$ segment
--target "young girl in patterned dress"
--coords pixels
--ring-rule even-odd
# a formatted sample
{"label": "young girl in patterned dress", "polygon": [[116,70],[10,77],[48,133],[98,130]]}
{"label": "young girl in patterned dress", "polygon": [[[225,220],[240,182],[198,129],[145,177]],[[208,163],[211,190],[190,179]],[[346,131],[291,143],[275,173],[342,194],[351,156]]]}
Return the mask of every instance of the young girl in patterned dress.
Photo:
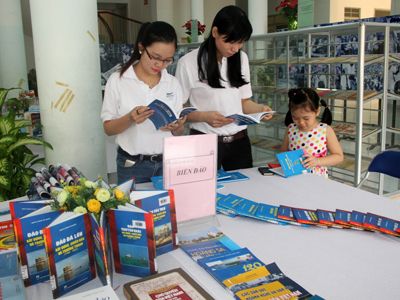
{"label": "young girl in patterned dress", "polygon": [[[332,122],[332,115],[325,101],[320,99],[317,93],[313,90],[309,88],[290,89],[288,93],[289,99],[289,110],[286,116],[285,123],[287,127],[281,149],[281,152],[303,149],[308,153],[303,156],[305,158],[302,163],[307,169],[311,169],[311,173],[317,174],[322,177],[328,178],[327,167],[337,165],[343,161],[343,152],[339,142],[333,129],[329,126]],[[320,113],[322,105],[325,108],[320,122],[316,119]]]}

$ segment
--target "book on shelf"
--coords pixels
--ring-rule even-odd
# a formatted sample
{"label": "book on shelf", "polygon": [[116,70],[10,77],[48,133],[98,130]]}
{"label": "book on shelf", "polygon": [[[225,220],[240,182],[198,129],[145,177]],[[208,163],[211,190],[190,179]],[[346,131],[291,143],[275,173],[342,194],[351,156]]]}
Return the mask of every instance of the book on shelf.
{"label": "book on shelf", "polygon": [[26,300],[24,285],[22,281],[22,279],[21,275],[14,275],[12,276],[4,277],[0,278],[1,295],[0,298],[2,300]]}
{"label": "book on shelf", "polygon": [[83,214],[81,213],[76,214],[73,212],[64,212],[48,225],[43,228],[44,237],[49,268],[53,298],[55,299],[60,297],[92,280],[96,277],[96,270],[93,251],[92,236],[90,224],[90,218],[88,213]]}
{"label": "book on shelf", "polygon": [[222,184],[234,182],[243,181],[249,180],[249,177],[239,172],[233,171],[234,172],[229,172],[227,173],[231,176],[228,178],[222,179],[218,181],[218,182]]}
{"label": "book on shelf", "polygon": [[18,247],[21,275],[26,287],[32,285],[49,280],[49,269],[48,262],[46,258],[46,254],[45,241],[43,235],[43,228],[48,225],[60,215],[61,211],[52,211],[50,206],[45,206],[28,214],[14,220],[14,226],[16,240]]}
{"label": "book on shelf", "polygon": [[353,96],[358,93],[356,92],[358,91],[352,90],[343,90],[345,91],[341,91],[343,92],[337,95],[336,96],[336,97],[346,99],[351,99],[349,98]]}
{"label": "book on shelf", "polygon": [[18,275],[18,254],[16,250],[10,250],[12,251],[2,252],[0,254],[0,278]]}
{"label": "book on shelf", "polygon": [[[216,213],[216,201],[217,145],[217,138],[216,134],[203,134],[199,135],[191,135],[171,137],[164,138],[163,171],[164,189],[174,189],[175,203],[177,214],[177,222],[190,221],[201,218],[213,218]],[[202,202],[201,206],[197,205]]]}
{"label": "book on shelf", "polygon": [[395,220],[384,217],[383,219],[382,217],[382,221],[380,225],[379,231],[384,232],[382,233],[390,234],[395,236],[400,237],[400,232],[396,231],[399,227],[400,229],[400,222]]}
{"label": "book on shelf", "polygon": [[239,275],[230,278],[223,281],[224,287],[225,285],[227,289],[237,300],[246,300],[250,298],[253,299],[305,299],[310,293],[293,280],[288,277],[286,277],[275,263],[273,263],[260,267]]}
{"label": "book on shelf", "polygon": [[225,287],[223,283],[225,280],[230,278],[264,266],[265,264],[261,261],[247,248],[243,248],[236,250],[232,251],[216,256],[203,258],[198,260],[197,263],[202,267],[220,284]]}
{"label": "book on shelf", "polygon": [[191,299],[206,300],[215,300],[206,291],[181,268],[177,268],[154,275],[149,276],[145,278],[132,281],[124,284],[123,291],[127,300],[146,300],[150,299],[157,300],[187,300]]}
{"label": "book on shelf", "polygon": [[66,300],[117,300],[121,299],[119,298],[114,290],[111,285],[105,285],[107,286],[103,286],[96,288],[80,293],[69,296],[64,297],[61,299]]}
{"label": "book on shelf", "polygon": [[[364,89],[363,96],[363,100],[369,99],[370,98],[379,93],[377,91],[365,90]],[[355,93],[355,94],[347,98],[350,99],[357,99],[358,97],[357,93]]]}
{"label": "book on shelf", "polygon": [[317,93],[319,97],[323,97],[328,94],[332,92],[332,90],[315,90],[316,94]]}
{"label": "book on shelf", "polygon": [[277,206],[270,205],[262,203],[259,203],[258,207],[255,213],[254,217],[258,219],[266,221],[271,223],[285,225],[288,223],[284,220],[277,218],[278,208]]}
{"label": "book on shelf", "polygon": [[343,90],[332,90],[331,93],[325,94],[324,98],[325,97],[330,98],[333,98],[339,95],[345,91]]}
{"label": "book on shelf", "polygon": [[294,217],[295,217],[297,222],[301,224],[317,225],[320,223],[319,222],[316,211],[314,210],[303,209],[297,208],[292,208],[292,210]]}
{"label": "book on shelf", "polygon": [[130,197],[131,203],[153,214],[156,254],[158,256],[176,249],[178,248],[177,235],[178,230],[177,227],[175,202],[174,191],[170,190],[148,191],[142,190],[140,191],[135,191],[131,192]]}
{"label": "book on shelf", "polygon": [[174,112],[174,111],[168,104],[161,100],[157,99],[151,102],[148,106],[150,110],[154,110],[154,114],[148,117],[153,123],[157,130],[161,127],[163,127],[168,124],[176,122],[179,119],[196,110],[198,108],[190,107],[186,107],[178,112]]}
{"label": "book on shelf", "polygon": [[141,277],[145,277],[157,273],[155,238],[153,213],[147,211],[132,204],[128,203],[124,206],[120,206],[116,209],[109,209],[108,213],[109,217],[110,234],[114,261],[115,272],[122,274]]}
{"label": "book on shelf", "polygon": [[[356,126],[351,124],[331,124],[332,128],[336,134],[342,134],[355,136],[356,134]],[[371,127],[363,125],[362,130],[362,136],[364,137],[378,130],[378,128],[376,127]]]}
{"label": "book on shelf", "polygon": [[257,113],[249,114],[243,114],[239,113],[227,116],[225,117],[228,118],[234,119],[234,124],[239,125],[237,126],[246,125],[259,124],[264,117],[270,114],[274,113],[274,111],[270,111],[266,112]]}
{"label": "book on shelf", "polygon": [[111,251],[109,241],[109,233],[108,228],[106,224],[106,219],[103,211],[102,211],[98,221],[94,213],[90,213],[90,220],[95,259],[97,274],[99,278],[103,285],[112,285],[112,268]]}
{"label": "book on shelf", "polygon": [[196,261],[201,258],[214,256],[234,250],[240,249],[240,247],[222,232],[214,226],[208,228],[200,231],[183,234],[178,235],[179,244],[180,248],[194,260]]}
{"label": "book on shelf", "polygon": [[306,153],[304,149],[298,149],[300,150],[289,151],[275,154],[276,156],[281,166],[281,167],[270,169],[274,173],[286,178],[297,175],[309,173],[310,169],[307,170],[302,164],[303,159],[303,155]]}

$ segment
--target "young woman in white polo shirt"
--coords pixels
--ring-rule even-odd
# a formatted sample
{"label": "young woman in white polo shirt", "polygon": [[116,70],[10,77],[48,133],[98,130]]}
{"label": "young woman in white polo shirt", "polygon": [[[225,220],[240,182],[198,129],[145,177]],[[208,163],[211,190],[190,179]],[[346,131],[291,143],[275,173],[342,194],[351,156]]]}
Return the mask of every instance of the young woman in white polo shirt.
{"label": "young woman in white polo shirt", "polygon": [[157,130],[148,118],[154,112],[146,106],[157,98],[165,102],[176,111],[181,110],[184,104],[180,84],[176,78],[168,74],[165,68],[173,62],[173,57],[177,47],[177,38],[174,28],[166,22],[144,23],[139,31],[132,56],[124,65],[120,71],[113,73],[107,81],[101,115],[106,135],[117,135],[116,142],[118,144],[117,165],[118,184],[134,177],[136,183],[149,182],[151,177],[162,175],[162,166],[163,138],[174,135],[180,135],[183,131],[185,118]]}
{"label": "young woman in white polo shirt", "polygon": [[[196,107],[198,110],[189,114],[187,119],[191,124],[191,134],[216,133],[218,137],[218,170],[222,167],[226,170],[232,170],[252,167],[251,145],[247,133],[247,126],[235,126],[232,119],[224,117],[236,113],[243,113],[247,114],[267,111],[271,111],[270,107],[255,103],[249,99],[252,95],[250,80],[249,64],[247,55],[240,50],[244,42],[248,41],[252,33],[252,27],[245,13],[239,8],[235,6],[228,6],[221,9],[214,19],[209,37],[205,40],[199,48],[183,56],[178,63],[176,75],[182,86],[184,99],[189,99],[192,106]],[[271,119],[272,113],[263,119]]]}

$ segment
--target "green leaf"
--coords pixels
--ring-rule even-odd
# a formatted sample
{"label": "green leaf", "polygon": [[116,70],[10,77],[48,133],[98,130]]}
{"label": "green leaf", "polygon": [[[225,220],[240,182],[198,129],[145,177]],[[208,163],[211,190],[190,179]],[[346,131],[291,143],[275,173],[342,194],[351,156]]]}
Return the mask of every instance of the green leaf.
{"label": "green leaf", "polygon": [[14,127],[14,121],[6,117],[0,117],[0,134],[5,135],[10,133],[10,132]]}
{"label": "green leaf", "polygon": [[31,137],[26,137],[19,140],[10,146],[8,150],[8,153],[10,153],[15,149],[21,146],[24,146],[29,144],[34,145],[41,145],[51,148],[49,149],[53,149],[53,147],[48,143],[37,138]]}
{"label": "green leaf", "polygon": [[0,140],[0,145],[6,145],[14,143],[17,139],[16,136],[9,134],[5,134],[7,135],[1,135]]}

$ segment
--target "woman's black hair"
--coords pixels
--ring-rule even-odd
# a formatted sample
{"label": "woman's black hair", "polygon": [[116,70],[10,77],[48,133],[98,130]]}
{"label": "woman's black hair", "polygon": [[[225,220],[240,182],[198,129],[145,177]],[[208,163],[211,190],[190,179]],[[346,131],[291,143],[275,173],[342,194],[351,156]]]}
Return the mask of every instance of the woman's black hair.
{"label": "woman's black hair", "polygon": [[139,52],[139,43],[141,43],[144,48],[151,46],[154,42],[161,42],[169,44],[173,43],[176,49],[178,48],[177,41],[177,36],[175,31],[173,27],[169,24],[165,22],[159,21],[154,22],[149,22],[145,23],[140,27],[134,48],[133,53],[131,57],[123,66],[120,72],[120,78],[124,74],[129,67],[136,61],[140,59],[141,54]]}
{"label": "woman's black hair", "polygon": [[[236,6],[231,5],[223,8],[218,12],[214,19],[208,38],[204,41],[200,47],[197,59],[199,80],[208,83],[209,86],[215,88],[224,88],[220,83],[221,77],[218,64],[216,43],[215,45],[215,39],[212,34],[212,28],[217,27],[218,31],[218,34],[226,36],[224,42],[245,42],[249,40],[253,30],[250,22],[247,16],[243,10]],[[243,78],[241,67],[241,51],[228,58],[227,77],[231,86],[238,88],[248,83]]]}
{"label": "woman's black hair", "polygon": [[289,110],[286,115],[285,122],[286,127],[293,122],[291,111],[301,108],[315,112],[317,112],[320,105],[324,107],[324,111],[321,120],[321,122],[331,125],[332,121],[332,114],[325,101],[319,98],[318,94],[312,89],[308,88],[298,88],[294,89],[290,89],[288,93],[289,101]]}

